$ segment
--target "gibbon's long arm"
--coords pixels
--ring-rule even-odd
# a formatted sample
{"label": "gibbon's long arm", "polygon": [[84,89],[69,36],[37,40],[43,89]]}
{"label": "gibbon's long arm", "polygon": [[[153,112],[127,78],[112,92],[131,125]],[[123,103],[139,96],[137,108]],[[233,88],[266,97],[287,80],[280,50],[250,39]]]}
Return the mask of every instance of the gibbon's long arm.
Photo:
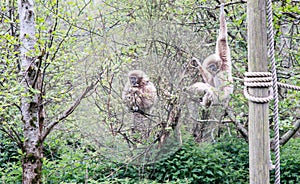
{"label": "gibbon's long arm", "polygon": [[230,96],[233,92],[231,61],[230,50],[228,45],[227,34],[227,27],[225,17],[224,4],[221,4],[220,11],[220,18],[219,16],[220,26],[219,33],[216,44],[216,49],[215,53],[209,56],[204,60],[202,64],[195,58],[192,59],[192,62],[196,62],[200,73],[201,73],[204,83],[198,83],[191,86],[190,89],[194,89],[190,92],[202,93],[206,93],[203,97],[203,104],[208,106],[212,103],[218,103],[222,102],[227,107]]}
{"label": "gibbon's long arm", "polygon": [[217,39],[216,50],[216,54],[219,55],[220,58],[222,62],[220,71],[230,70],[231,73],[231,65],[230,50],[228,45],[227,34],[227,27],[225,17],[224,5],[222,2],[220,9],[220,18],[219,16],[220,25],[219,34]]}

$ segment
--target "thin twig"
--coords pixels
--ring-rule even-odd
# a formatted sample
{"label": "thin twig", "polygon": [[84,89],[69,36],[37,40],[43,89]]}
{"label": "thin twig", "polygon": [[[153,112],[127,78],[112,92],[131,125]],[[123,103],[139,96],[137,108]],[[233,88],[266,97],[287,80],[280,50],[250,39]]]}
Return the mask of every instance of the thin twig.
{"label": "thin twig", "polygon": [[84,90],[84,91],[76,100],[71,106],[60,115],[58,116],[57,120],[54,121],[49,124],[45,129],[45,131],[42,136],[41,141],[43,142],[47,136],[51,131],[54,127],[55,126],[60,122],[69,116],[77,108],[81,101],[86,96],[88,92],[94,88],[94,86],[96,86],[99,81],[98,79],[95,83],[93,83]]}

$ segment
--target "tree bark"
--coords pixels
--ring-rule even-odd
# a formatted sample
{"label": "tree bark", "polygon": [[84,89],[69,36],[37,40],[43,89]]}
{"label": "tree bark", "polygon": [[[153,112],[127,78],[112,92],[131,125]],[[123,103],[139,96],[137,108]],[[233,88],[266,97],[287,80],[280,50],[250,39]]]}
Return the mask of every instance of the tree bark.
{"label": "tree bark", "polygon": [[23,125],[23,137],[24,135],[22,166],[23,171],[22,176],[22,180],[23,184],[30,184],[41,183],[42,157],[43,157],[42,150],[41,133],[44,122],[44,118],[42,101],[41,94],[41,78],[39,66],[39,60],[34,56],[35,50],[34,45],[36,44],[35,31],[35,25],[34,0],[18,0],[18,8],[20,20],[20,39],[21,45],[20,49],[21,71],[22,82],[24,92],[22,96],[21,106]]}
{"label": "tree bark", "polygon": [[23,125],[23,133],[24,139],[22,147],[23,156],[22,159],[22,184],[35,184],[42,183],[42,169],[43,147],[43,143],[47,136],[56,125],[73,113],[87,93],[96,86],[100,79],[99,79],[87,87],[79,97],[75,100],[73,104],[57,117],[56,121],[50,122],[46,127],[43,97],[44,92],[43,85],[43,74],[41,71],[41,66],[44,53],[40,55],[36,54],[35,44],[37,43],[35,36],[35,29],[36,23],[35,23],[34,0],[18,0],[18,10],[20,21],[20,52],[21,74],[20,79],[23,87],[21,103],[21,109]]}

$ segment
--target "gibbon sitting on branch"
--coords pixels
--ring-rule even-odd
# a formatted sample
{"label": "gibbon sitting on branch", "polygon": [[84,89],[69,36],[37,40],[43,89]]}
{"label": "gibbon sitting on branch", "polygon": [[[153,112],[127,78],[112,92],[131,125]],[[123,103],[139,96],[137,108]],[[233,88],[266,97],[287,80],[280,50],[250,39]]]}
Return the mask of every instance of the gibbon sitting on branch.
{"label": "gibbon sitting on branch", "polygon": [[157,94],[156,89],[153,83],[149,81],[149,79],[145,73],[143,71],[139,70],[133,70],[128,73],[128,80],[126,84],[122,93],[122,98],[124,102],[129,109],[134,112],[138,112],[142,114],[149,113],[155,102],[157,97]]}

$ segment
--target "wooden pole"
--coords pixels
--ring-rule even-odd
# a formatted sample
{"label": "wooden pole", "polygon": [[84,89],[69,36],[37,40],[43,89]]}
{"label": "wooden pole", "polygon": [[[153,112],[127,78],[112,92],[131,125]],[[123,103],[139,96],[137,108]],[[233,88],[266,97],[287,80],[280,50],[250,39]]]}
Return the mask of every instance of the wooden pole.
{"label": "wooden pole", "polygon": [[[249,101],[249,148],[250,184],[269,184],[269,163],[270,159],[269,150],[270,152],[269,143],[269,125],[268,121],[269,111],[269,103],[256,103]],[[267,47],[267,38],[266,15],[266,0],[247,0],[247,12],[248,34],[248,68],[249,72],[268,72]],[[269,93],[267,88],[250,88],[248,92],[254,96],[261,97],[267,97]]]}

